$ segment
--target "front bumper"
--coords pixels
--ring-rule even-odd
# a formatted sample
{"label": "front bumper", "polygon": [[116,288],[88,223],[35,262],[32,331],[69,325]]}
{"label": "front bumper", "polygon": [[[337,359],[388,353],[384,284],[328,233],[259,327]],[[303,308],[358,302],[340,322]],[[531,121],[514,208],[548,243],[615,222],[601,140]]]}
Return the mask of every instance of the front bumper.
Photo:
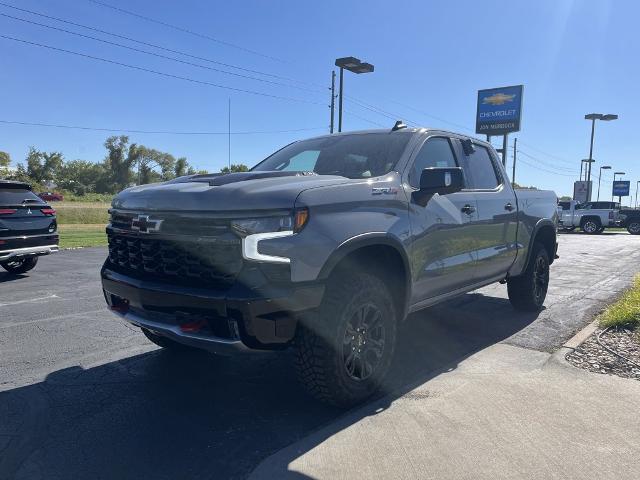
{"label": "front bumper", "polygon": [[16,248],[9,250],[0,250],[0,261],[6,261],[18,259],[24,257],[47,255],[58,251],[59,249],[58,245],[47,245],[43,246],[29,247],[20,248]]}
{"label": "front bumper", "polygon": [[226,291],[220,291],[158,282],[129,277],[111,269],[107,262],[101,272],[103,289],[106,300],[112,311],[130,323],[181,343],[225,355],[252,350],[276,349],[284,347],[293,339],[299,314],[303,311],[318,307],[324,293],[324,285],[319,283],[295,285],[291,283],[263,286],[259,288],[251,288],[238,282]]}

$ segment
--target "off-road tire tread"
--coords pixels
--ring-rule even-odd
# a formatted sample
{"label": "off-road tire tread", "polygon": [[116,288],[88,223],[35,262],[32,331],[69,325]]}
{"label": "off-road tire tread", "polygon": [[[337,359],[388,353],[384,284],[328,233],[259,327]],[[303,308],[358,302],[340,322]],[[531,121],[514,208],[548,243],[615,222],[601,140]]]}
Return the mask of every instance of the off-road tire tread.
{"label": "off-road tire tread", "polygon": [[536,260],[541,252],[546,258],[549,265],[549,256],[544,246],[540,243],[536,242],[533,246],[533,251],[530,257],[528,265],[522,275],[509,278],[507,282],[508,296],[512,305],[516,310],[533,312],[538,311],[542,308],[542,305],[537,305],[533,295],[533,284],[534,280],[533,271]]}
{"label": "off-road tire tread", "polygon": [[7,262],[0,263],[5,270],[12,274],[22,274],[27,272],[31,270],[37,265],[38,257],[30,257],[23,259],[23,263],[19,266],[14,268],[8,266]]}
{"label": "off-road tire tread", "polygon": [[[295,365],[299,380],[311,396],[325,403],[342,408],[353,406],[359,403],[369,396],[353,397],[335,371],[333,350],[329,340],[336,325],[331,319],[338,319],[346,303],[362,289],[366,289],[387,302],[393,315],[392,322],[396,325],[396,312],[389,289],[379,277],[370,273],[356,273],[342,272],[331,277],[321,305],[316,311],[308,312],[297,329],[295,344]],[[393,358],[395,334],[394,329],[391,345],[390,357]]]}

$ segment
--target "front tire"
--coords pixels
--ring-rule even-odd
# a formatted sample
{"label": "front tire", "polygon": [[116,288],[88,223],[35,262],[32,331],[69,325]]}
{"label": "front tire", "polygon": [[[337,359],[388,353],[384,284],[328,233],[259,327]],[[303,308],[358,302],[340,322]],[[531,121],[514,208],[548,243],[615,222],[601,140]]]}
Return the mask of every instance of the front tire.
{"label": "front tire", "polygon": [[536,242],[533,247],[533,251],[528,264],[523,274],[516,277],[512,277],[507,280],[508,293],[509,299],[513,307],[518,310],[534,312],[539,311],[542,307],[547,293],[549,281],[549,254],[542,244]]}
{"label": "front tire", "polygon": [[38,257],[30,257],[14,260],[12,260],[0,263],[1,266],[7,271],[12,274],[22,274],[27,272],[31,270],[37,265]]}
{"label": "front tire", "polygon": [[627,230],[630,234],[635,235],[636,235],[640,234],[640,220],[634,220],[627,225]]}
{"label": "front tire", "polygon": [[305,317],[299,325],[296,337],[296,366],[300,380],[310,394],[323,402],[340,407],[349,407],[360,403],[375,393],[384,381],[394,353],[396,338],[397,315],[390,289],[378,276],[370,273],[353,273],[343,269],[331,276],[322,304],[317,311]]}

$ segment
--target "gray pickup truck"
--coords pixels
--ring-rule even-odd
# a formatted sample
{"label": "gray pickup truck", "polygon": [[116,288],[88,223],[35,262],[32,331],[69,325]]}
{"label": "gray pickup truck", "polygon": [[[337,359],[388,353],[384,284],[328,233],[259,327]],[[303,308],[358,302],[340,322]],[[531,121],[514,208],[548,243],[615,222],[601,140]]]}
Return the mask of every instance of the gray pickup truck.
{"label": "gray pickup truck", "polygon": [[393,129],[336,134],[295,142],[280,149],[246,173],[185,176],[165,183],[132,187],[114,197],[108,226],[109,254],[101,273],[105,298],[111,310],[138,328],[154,343],[169,349],[201,348],[217,354],[284,349],[293,345],[299,376],[309,392],[323,401],[342,406],[358,403],[379,389],[393,358],[398,324],[411,313],[494,282],[506,283],[510,300],[515,308],[534,312],[542,307],[549,281],[549,267],[556,257],[557,199],[553,191],[514,191],[491,144],[457,133],[396,125]]}

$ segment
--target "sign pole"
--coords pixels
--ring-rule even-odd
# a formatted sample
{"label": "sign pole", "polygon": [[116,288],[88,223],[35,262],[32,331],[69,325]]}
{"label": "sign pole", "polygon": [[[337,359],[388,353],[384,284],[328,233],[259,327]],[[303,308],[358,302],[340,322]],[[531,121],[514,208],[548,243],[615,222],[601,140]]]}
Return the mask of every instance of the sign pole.
{"label": "sign pole", "polygon": [[512,177],[512,185],[515,184],[516,165],[517,147],[517,138],[514,139],[513,154]]}
{"label": "sign pole", "polygon": [[502,162],[504,167],[506,168],[507,158],[508,135],[509,134],[504,134],[503,137],[502,157]]}

